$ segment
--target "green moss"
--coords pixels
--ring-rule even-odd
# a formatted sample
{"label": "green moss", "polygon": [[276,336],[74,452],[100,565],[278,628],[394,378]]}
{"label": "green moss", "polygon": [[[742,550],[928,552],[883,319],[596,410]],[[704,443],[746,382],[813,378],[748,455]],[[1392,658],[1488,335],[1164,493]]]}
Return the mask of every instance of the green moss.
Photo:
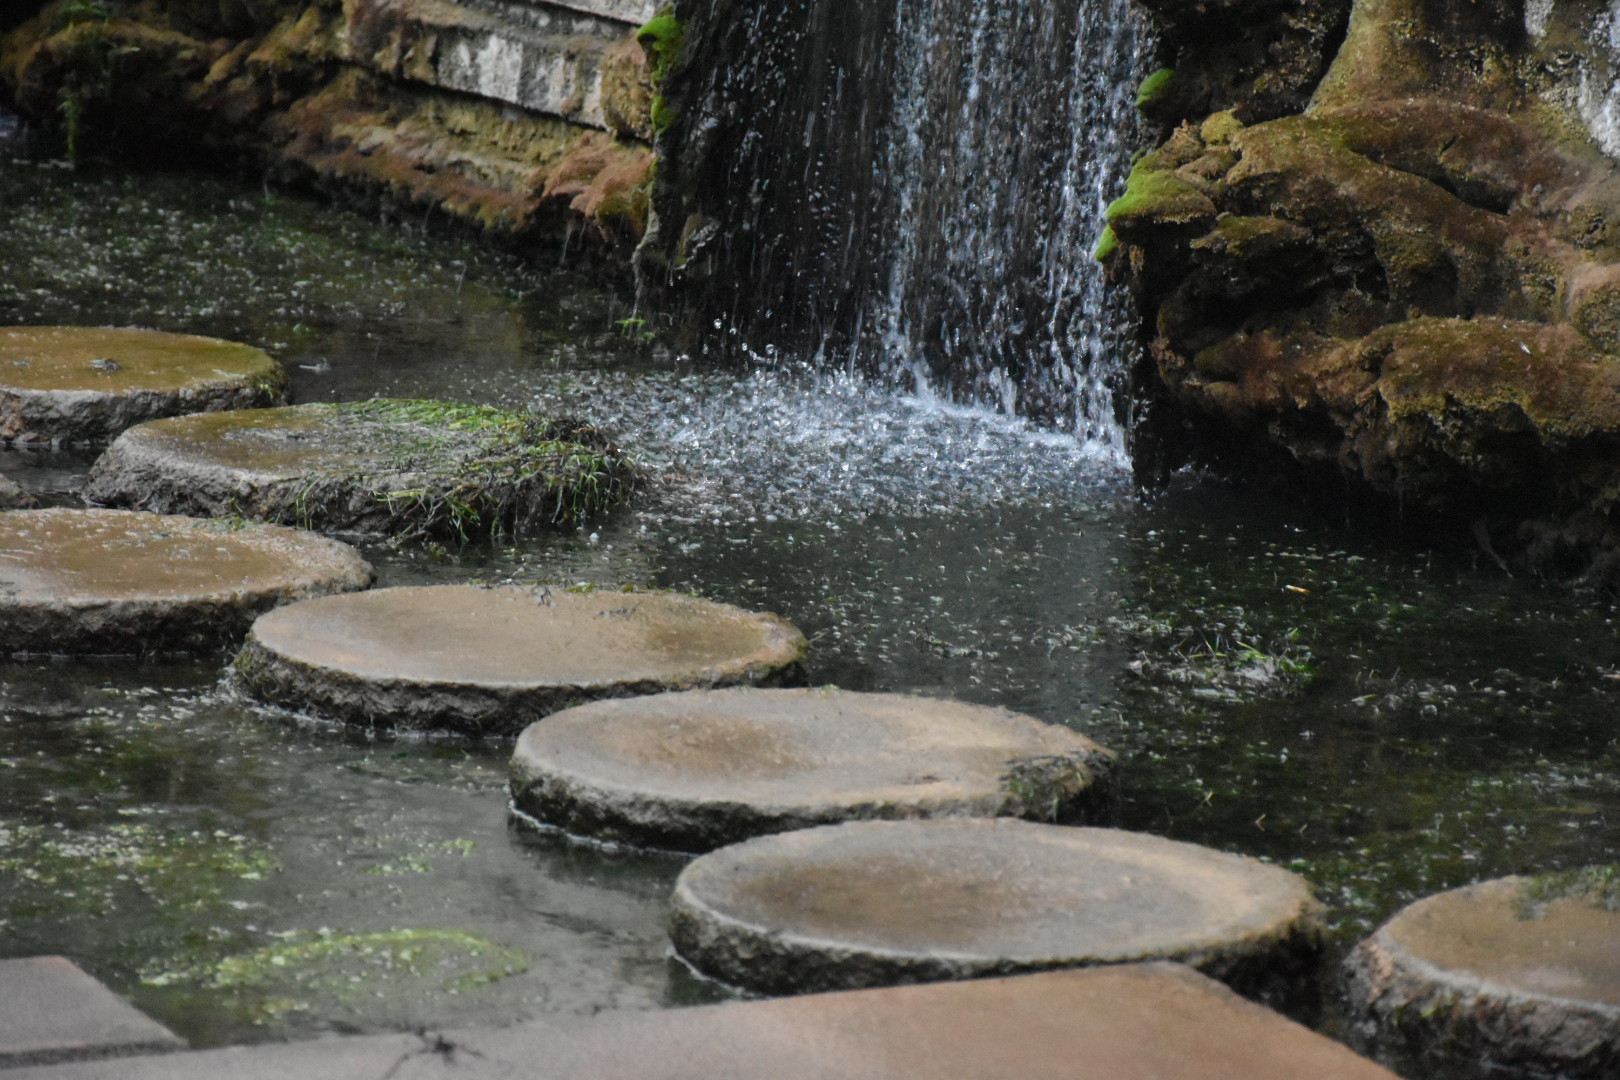
{"label": "green moss", "polygon": [[1582,901],[1605,911],[1620,912],[1620,864],[1590,866],[1534,877],[1525,882],[1521,891],[1520,915],[1525,918],[1533,915],[1536,906],[1557,900],[1568,899]]}
{"label": "green moss", "polygon": [[651,73],[654,86],[658,87],[681,57],[686,39],[686,26],[676,17],[673,5],[666,5],[651,19],[637,30],[636,38],[646,52],[651,64]]}
{"label": "green moss", "polygon": [[1175,74],[1173,69],[1162,68],[1149,75],[1140,85],[1134,105],[1140,110],[1166,98],[1172,86]]}
{"label": "green moss", "polygon": [[0,829],[0,877],[9,880],[3,923],[31,917],[106,917],[134,897],[146,897],[173,911],[223,911],[239,882],[260,880],[279,868],[266,851],[241,835],[197,830],[172,832],[147,823],[128,822],[91,830],[72,830],[59,826],[16,826]]}
{"label": "green moss", "polygon": [[1118,236],[1111,225],[1106,225],[1096,243],[1092,253],[1094,259],[1099,262],[1106,262],[1117,250],[1119,246]]}
{"label": "green moss", "polygon": [[1126,192],[1108,206],[1105,215],[1110,226],[1130,218],[1162,218],[1172,221],[1208,213],[1213,217],[1214,205],[1198,189],[1171,170],[1156,168],[1157,157],[1149,154],[1134,166],[1128,179]]}
{"label": "green moss", "polygon": [[650,120],[655,133],[663,133],[673,122],[677,110],[669,104],[661,91],[664,80],[683,55],[687,31],[685,26],[677,17],[672,5],[667,5],[636,31],[636,39],[646,52],[651,69],[651,79],[655,92],[650,108]]}
{"label": "green moss", "polygon": [[317,999],[357,1000],[385,990],[394,995],[415,988],[461,993],[529,970],[534,958],[520,949],[502,946],[480,935],[451,929],[397,929],[367,933],[339,933],[325,928],[278,933],[276,942],[248,952],[155,966],[141,973],[142,982],[153,987],[190,987],[233,997],[239,1011],[263,1023],[290,1012],[308,1010]]}
{"label": "green moss", "polygon": [[1200,128],[1200,137],[1207,146],[1220,146],[1228,144],[1233,136],[1243,130],[1245,126],[1232,111],[1224,111],[1213,114],[1204,121]]}
{"label": "green moss", "polygon": [[333,485],[360,486],[387,509],[390,534],[402,539],[436,536],[466,540],[476,536],[516,532],[542,515],[559,524],[576,524],[622,500],[634,483],[635,465],[593,429],[490,407],[431,400],[372,400],[335,406],[339,417],[393,445],[389,461],[396,482],[403,473],[413,482],[385,488],[376,486],[376,477],[339,473],[315,474],[296,500],[306,506],[318,505]]}

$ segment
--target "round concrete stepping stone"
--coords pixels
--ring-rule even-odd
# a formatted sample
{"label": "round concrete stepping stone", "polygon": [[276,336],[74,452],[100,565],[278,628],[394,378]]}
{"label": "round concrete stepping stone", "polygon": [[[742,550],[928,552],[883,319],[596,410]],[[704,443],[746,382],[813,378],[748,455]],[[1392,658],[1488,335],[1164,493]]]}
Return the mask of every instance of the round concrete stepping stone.
{"label": "round concrete stepping stone", "polygon": [[372,568],[348,546],[294,529],[108,510],[50,509],[0,512],[0,653],[136,653],[214,649],[239,640],[259,614],[281,602],[369,586]]}
{"label": "round concrete stepping stone", "polygon": [[1307,980],[1320,951],[1319,907],[1306,880],[1256,860],[1143,834],[1000,819],[940,819],[916,822],[858,822],[762,837],[698,857],[676,882],[669,928],[677,952],[699,970],[727,983],[769,993],[791,993],[970,978],[1153,959],[1180,960],[1253,996],[1283,999]]}
{"label": "round concrete stepping stone", "polygon": [[1346,996],[1361,1039],[1387,1052],[1482,1060],[1531,1074],[1578,1078],[1620,1077],[1620,867],[1605,867],[1533,879],[1515,877],[1493,880],[1429,897],[1407,907],[1356,948],[1346,962]]}
{"label": "round concrete stepping stone", "polygon": [[0,327],[0,439],[24,442],[104,443],[131,426],[150,420],[189,413],[270,406],[285,400],[286,373],[270,356],[251,346],[210,338],[146,330],[60,327]]}
{"label": "round concrete stepping stone", "polygon": [[539,717],[591,699],[723,685],[777,685],[803,680],[804,635],[780,618],[674,593],[573,592],[546,587],[431,586],[387,589],[358,595],[315,599],[270,613],[256,623],[234,667],[238,683],[250,693],[274,704],[368,726],[458,730],[478,734],[515,734]]}
{"label": "round concrete stepping stone", "polygon": [[515,807],[539,820],[589,837],[681,851],[704,851],[753,836],[859,819],[1011,816],[1069,822],[1100,814],[1113,796],[1114,755],[1075,732],[1002,709],[904,696],[837,691],[732,689],[668,694],[591,703],[550,716],[528,728],[518,740],[511,768]]}
{"label": "round concrete stepping stone", "polygon": [[125,432],[96,463],[84,495],[95,503],[202,516],[234,515],[331,532],[459,537],[523,531],[538,525],[577,521],[620,500],[627,491],[634,471],[594,428],[561,425],[499,409],[437,401],[377,399],[180,417],[143,425]]}

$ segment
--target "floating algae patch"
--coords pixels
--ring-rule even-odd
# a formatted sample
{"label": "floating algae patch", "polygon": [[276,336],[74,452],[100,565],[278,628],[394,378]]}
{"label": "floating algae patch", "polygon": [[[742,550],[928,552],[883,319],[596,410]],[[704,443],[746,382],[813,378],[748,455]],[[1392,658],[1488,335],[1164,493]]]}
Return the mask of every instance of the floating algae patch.
{"label": "floating algae patch", "polygon": [[328,531],[461,540],[492,535],[513,537],[547,526],[576,524],[622,500],[632,488],[636,472],[630,460],[593,427],[535,415],[443,401],[375,399],[353,403],[312,405],[184,417],[140,426],[123,435],[94,467],[86,494],[94,502],[205,516],[234,515]]}
{"label": "floating algae patch", "polygon": [[122,909],[132,900],[156,905],[176,913],[226,910],[240,881],[260,881],[277,870],[276,860],[260,845],[246,837],[223,830],[168,830],[148,822],[128,821],[78,831],[59,824],[0,826],[0,908],[6,929],[14,934],[25,920],[99,919]]}
{"label": "floating algae patch", "polygon": [[529,954],[466,931],[446,929],[396,929],[365,933],[339,933],[325,927],[315,930],[293,930],[273,935],[276,942],[251,951],[216,958],[155,965],[141,972],[142,982],[148,986],[188,988],[226,997],[237,1014],[253,1022],[271,1023],[288,1013],[319,1009],[326,1014],[363,1010],[365,1001],[387,994],[390,999],[442,992],[457,994],[527,971],[534,961]]}

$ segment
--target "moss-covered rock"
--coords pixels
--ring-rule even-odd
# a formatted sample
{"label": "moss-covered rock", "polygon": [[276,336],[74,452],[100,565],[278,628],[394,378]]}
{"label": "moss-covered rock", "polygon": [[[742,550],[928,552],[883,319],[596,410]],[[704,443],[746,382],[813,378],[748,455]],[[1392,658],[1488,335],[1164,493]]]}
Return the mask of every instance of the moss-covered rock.
{"label": "moss-covered rock", "polygon": [[[624,270],[645,225],[645,209],[633,198],[612,198],[644,184],[652,134],[650,68],[629,24],[579,13],[566,33],[544,32],[473,6],[411,0],[396,3],[269,0],[223,6],[192,0],[90,3],[58,0],[0,40],[0,75],[24,113],[64,134],[71,155],[248,162],[287,182],[306,183],[421,220],[434,210],[496,238],[552,247]],[[512,58],[545,77],[515,78],[496,58]]]}
{"label": "moss-covered rock", "polygon": [[574,524],[619,502],[630,489],[635,473],[629,461],[592,428],[496,409],[447,402],[383,399],[344,404],[321,404],[186,417],[141,426],[125,433],[95,465],[85,497],[104,504],[210,516],[231,515],[328,531],[456,539],[521,533],[552,524]]}
{"label": "moss-covered rock", "polygon": [[1140,162],[1109,220],[1124,249],[1109,264],[1130,276],[1149,316],[1150,390],[1160,422],[1138,433],[1138,458],[1151,469],[1198,455],[1251,475],[1307,477],[1323,465],[1411,510],[1436,509],[1469,530],[1531,555],[1553,534],[1563,548],[1620,549],[1620,519],[1612,516],[1620,475],[1620,413],[1614,407],[1620,358],[1620,175],[1579,116],[1568,34],[1527,33],[1523,5],[1484,0],[1356,0],[1318,78],[1285,116],[1261,107],[1241,49],[1220,59],[1245,14],[1256,30],[1291,5],[1255,0],[1197,4],[1142,0],[1165,20],[1177,85],[1204,87],[1193,98],[1166,93],[1158,118],[1181,123]]}

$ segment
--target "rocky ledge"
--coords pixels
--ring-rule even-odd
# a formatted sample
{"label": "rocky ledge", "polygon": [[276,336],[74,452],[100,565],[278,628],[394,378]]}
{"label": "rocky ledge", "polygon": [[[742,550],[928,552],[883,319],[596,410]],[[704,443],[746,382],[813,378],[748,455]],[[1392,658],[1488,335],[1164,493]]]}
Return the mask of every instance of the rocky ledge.
{"label": "rocky ledge", "polygon": [[1148,348],[1138,463],[1150,482],[1192,459],[1244,476],[1285,475],[1335,494],[1367,492],[1408,514],[1426,513],[1497,558],[1609,580],[1620,565],[1620,305],[1620,134],[1606,120],[1614,70],[1608,4],[1504,0],[1140,0],[1160,21],[1170,65],[1144,86],[1142,107],[1169,135],[1137,164],[1097,252],[1141,297]]}
{"label": "rocky ledge", "polygon": [[[0,94],[9,89],[20,111],[63,133],[70,158],[112,152],[124,157],[250,164],[282,181],[308,184],[424,221],[435,212],[495,237],[588,259],[622,274],[646,224],[652,165],[653,68],[636,37],[657,8],[651,0],[493,1],[463,4],[439,0],[285,0],[224,6],[207,0],[54,0],[0,38]],[[0,33],[36,4],[23,0],[0,10]]]}

